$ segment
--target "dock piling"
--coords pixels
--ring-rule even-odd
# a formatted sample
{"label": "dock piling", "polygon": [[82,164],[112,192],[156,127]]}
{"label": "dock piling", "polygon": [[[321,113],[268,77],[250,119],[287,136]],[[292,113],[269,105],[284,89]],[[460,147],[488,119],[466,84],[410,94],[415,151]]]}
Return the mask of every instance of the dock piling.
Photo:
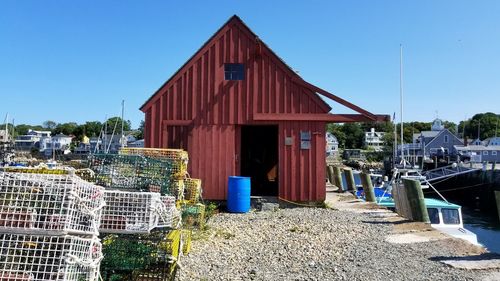
{"label": "dock piling", "polygon": [[373,185],[369,174],[370,173],[362,172],[360,175],[361,182],[363,187],[363,189],[365,196],[365,201],[370,202],[376,202]]}
{"label": "dock piling", "polygon": [[348,168],[344,168],[344,174],[346,179],[347,187],[347,191],[355,193],[356,191],[356,187],[353,173],[352,169]]}
{"label": "dock piling", "polygon": [[334,169],[332,165],[328,165],[326,170],[327,174],[328,180],[332,185],[337,185],[335,184],[334,173]]}
{"label": "dock piling", "polygon": [[430,223],[430,221],[428,213],[424,199],[424,197],[420,182],[416,180],[408,179],[403,179],[404,187],[406,190],[406,194],[408,199],[409,205],[413,220],[422,222],[426,223]]}
{"label": "dock piling", "polygon": [[495,195],[497,210],[498,215],[499,219],[500,222],[500,191],[494,191]]}
{"label": "dock piling", "polygon": [[342,180],[342,176],[340,167],[336,166],[333,167],[334,177],[334,183],[338,188],[338,192],[343,192],[344,190]]}

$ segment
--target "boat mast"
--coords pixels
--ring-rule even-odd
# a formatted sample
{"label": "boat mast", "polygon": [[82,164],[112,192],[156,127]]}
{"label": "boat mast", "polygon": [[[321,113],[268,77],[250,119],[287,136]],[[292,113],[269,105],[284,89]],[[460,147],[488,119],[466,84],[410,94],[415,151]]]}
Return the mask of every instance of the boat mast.
{"label": "boat mast", "polygon": [[397,161],[397,127],[395,113],[395,111],[393,115],[394,133],[394,139],[393,152],[394,156],[393,160],[393,164],[396,165]]}
{"label": "boat mast", "polygon": [[403,51],[402,44],[400,44],[400,110],[401,114],[400,118],[401,122],[400,128],[401,154],[401,160],[403,164],[404,169],[406,165],[404,157],[404,153],[403,142],[404,144],[403,135],[403,81],[402,77],[403,71]]}
{"label": "boat mast", "polygon": [[122,119],[121,122],[121,137],[120,141],[122,149],[124,146],[124,118],[123,120],[124,116],[124,102],[126,101],[122,100],[121,118]]}
{"label": "boat mast", "polygon": [[5,119],[5,142],[8,142],[9,137],[8,128],[8,119],[9,115],[7,112]]}

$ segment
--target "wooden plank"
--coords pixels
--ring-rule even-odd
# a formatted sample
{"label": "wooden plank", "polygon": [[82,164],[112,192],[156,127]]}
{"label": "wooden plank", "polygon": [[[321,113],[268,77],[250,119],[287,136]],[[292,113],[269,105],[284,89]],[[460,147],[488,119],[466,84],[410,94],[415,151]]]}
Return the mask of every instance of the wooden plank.
{"label": "wooden plank", "polygon": [[[301,114],[297,113],[280,114],[276,113],[254,113],[253,121],[310,121],[329,122],[336,123],[359,122],[372,122],[373,120],[363,115],[359,114],[326,114],[304,113]],[[387,115],[374,115],[376,119],[374,120],[377,121],[386,121]]]}
{"label": "wooden plank", "polygon": [[163,128],[165,129],[167,125],[168,126],[188,126],[192,124],[193,120],[163,120],[162,123]]}

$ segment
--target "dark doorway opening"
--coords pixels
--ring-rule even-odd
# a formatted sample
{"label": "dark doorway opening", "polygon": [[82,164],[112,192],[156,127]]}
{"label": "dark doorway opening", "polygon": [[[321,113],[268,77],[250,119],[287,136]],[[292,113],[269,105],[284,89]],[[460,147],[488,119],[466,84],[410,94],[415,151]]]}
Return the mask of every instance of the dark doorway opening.
{"label": "dark doorway opening", "polygon": [[278,196],[278,159],[278,126],[269,126],[242,126],[241,131],[241,175],[251,177],[251,196]]}

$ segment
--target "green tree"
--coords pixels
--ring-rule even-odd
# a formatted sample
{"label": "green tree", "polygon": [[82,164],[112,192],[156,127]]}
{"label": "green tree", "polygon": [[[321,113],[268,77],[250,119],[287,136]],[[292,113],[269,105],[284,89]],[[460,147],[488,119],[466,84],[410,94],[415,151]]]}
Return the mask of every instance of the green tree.
{"label": "green tree", "polygon": [[342,126],[342,130],[345,135],[345,141],[344,148],[350,149],[351,148],[361,148],[363,144],[364,136],[364,132],[362,128],[361,127],[360,123],[346,123]]}
{"label": "green tree", "polygon": [[88,121],[83,125],[84,133],[87,137],[97,137],[99,136],[102,129],[103,129],[103,125],[101,122],[97,121]]}
{"label": "green tree", "polygon": [[44,129],[51,130],[55,129],[56,128],[58,124],[56,122],[49,120],[48,120],[43,123],[43,125]]}
{"label": "green tree", "polygon": [[78,126],[78,124],[74,122],[70,122],[66,123],[58,124],[52,131],[53,136],[54,135],[59,134],[69,135],[73,135],[75,131]]}
{"label": "green tree", "polygon": [[144,130],[145,122],[146,121],[142,120],[141,121],[136,134],[135,135],[136,139],[143,139],[144,137]]}
{"label": "green tree", "polygon": [[15,135],[23,135],[27,134],[30,129],[33,130],[43,130],[45,129],[41,126],[37,125],[19,124],[20,125],[15,126]]}
{"label": "green tree", "polygon": [[[500,115],[490,112],[485,113],[480,113],[476,114],[470,119],[460,122],[458,128],[460,135],[464,134],[467,138],[472,139],[478,139],[478,130],[479,132],[479,139],[483,140],[490,137],[494,137],[495,135],[500,136],[500,128],[497,126],[500,126]],[[464,132],[464,127],[465,129],[465,135]]]}
{"label": "green tree", "polygon": [[[106,131],[108,134],[112,134],[113,132],[113,130],[115,130],[115,134],[119,133],[121,131],[122,119],[119,117],[110,117],[105,123],[106,127],[107,127]],[[130,131],[131,129],[131,124],[130,120],[124,120],[123,124],[124,126],[124,131]]]}

